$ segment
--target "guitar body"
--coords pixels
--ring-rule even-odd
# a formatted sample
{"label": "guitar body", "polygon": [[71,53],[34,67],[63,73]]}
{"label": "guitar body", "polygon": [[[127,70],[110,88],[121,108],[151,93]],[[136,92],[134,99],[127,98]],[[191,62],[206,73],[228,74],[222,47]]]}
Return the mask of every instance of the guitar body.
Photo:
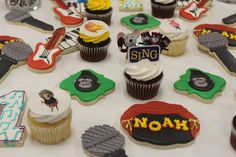
{"label": "guitar body", "polygon": [[196,21],[200,19],[208,10],[208,8],[204,7],[199,7],[197,3],[196,2],[192,2],[189,6],[180,10],[180,16],[184,18],[185,19],[192,21]]}
{"label": "guitar body", "polygon": [[52,69],[55,65],[56,63],[56,59],[62,52],[60,48],[54,48],[50,50],[47,50],[46,48],[47,44],[39,43],[36,46],[35,50],[32,55],[28,58],[28,65],[31,69],[40,70],[48,70]]}
{"label": "guitar body", "polygon": [[83,21],[83,17],[78,11],[75,6],[71,6],[69,7],[61,0],[54,0],[54,2],[57,6],[58,7],[54,8],[54,12],[60,17],[60,21],[65,25],[78,25],[82,23]]}

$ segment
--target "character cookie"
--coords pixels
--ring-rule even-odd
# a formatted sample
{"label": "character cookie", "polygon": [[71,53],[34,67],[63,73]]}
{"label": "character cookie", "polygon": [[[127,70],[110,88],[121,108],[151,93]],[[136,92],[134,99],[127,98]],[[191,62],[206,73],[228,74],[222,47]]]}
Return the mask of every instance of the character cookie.
{"label": "character cookie", "polygon": [[73,98],[77,98],[77,100],[81,103],[85,105],[90,105],[94,103],[106,95],[110,93],[114,90],[115,86],[115,82],[105,77],[101,74],[99,74],[91,70],[83,70],[79,72],[72,75],[60,83],[60,88],[64,90],[67,90]]}
{"label": "character cookie", "polygon": [[217,60],[230,75],[235,76],[236,76],[236,60],[234,56],[229,52],[227,48],[228,42],[227,38],[216,32],[212,32],[212,33],[202,35],[198,37],[199,47],[201,49],[208,52],[209,55],[214,56]]}
{"label": "character cookie", "polygon": [[[59,45],[59,47],[62,51],[63,56],[65,54],[66,54],[74,52],[78,50],[79,50],[78,44],[77,41],[78,36],[79,38],[79,33],[80,29],[79,28],[75,29],[74,29],[68,32],[67,31],[64,37]],[[45,40],[48,42],[49,42],[51,38],[52,37],[50,37]]]}
{"label": "character cookie", "polygon": [[26,95],[25,91],[16,90],[0,97],[0,147],[18,147],[23,146],[25,140],[27,136],[27,133],[25,128],[26,127],[21,125],[22,120],[24,113],[24,112],[26,105]]}
{"label": "character cookie", "polygon": [[180,17],[185,20],[190,21],[194,21],[192,22],[200,20],[206,13],[209,9],[211,5],[212,1],[213,0],[201,0],[199,1],[194,1],[191,3],[186,7],[181,9],[179,13]]}
{"label": "character cookie", "polygon": [[144,7],[143,0],[119,0],[119,11],[124,12],[128,12],[139,11],[143,11]]}
{"label": "character cookie", "polygon": [[38,43],[33,53],[28,59],[28,65],[29,69],[35,72],[43,73],[52,71],[53,70],[54,70],[57,58],[61,55],[62,51],[58,46],[64,37],[65,33],[65,28],[63,27],[58,29],[53,33],[53,34],[51,38],[48,43],[44,44],[42,43]]}
{"label": "character cookie", "polygon": [[79,13],[74,5],[68,6],[62,1],[64,0],[53,0],[54,4],[55,3],[57,7],[56,6],[53,10],[55,13],[59,18],[62,24],[68,26],[73,26],[80,25],[83,21],[83,16]]}
{"label": "character cookie", "polygon": [[183,94],[196,99],[204,103],[212,103],[217,96],[221,94],[226,85],[226,81],[223,78],[216,75],[211,74],[207,72],[204,72],[200,70],[193,68],[191,68],[187,70],[185,74],[181,76],[179,80],[174,83],[174,88],[177,93]]}
{"label": "character cookie", "polygon": [[31,14],[26,11],[18,10],[12,10],[12,11],[8,13],[5,15],[5,19],[9,22],[16,24],[21,24],[26,25],[40,31],[41,32],[46,33],[54,31],[54,27],[53,26],[43,22],[31,16]]}
{"label": "character cookie", "polygon": [[228,44],[229,48],[232,47],[236,47],[236,28],[230,27],[225,25],[217,24],[201,24],[197,26],[193,29],[193,31],[194,37],[198,38],[201,35],[207,34],[213,32],[217,32],[221,34],[223,36],[228,39]]}
{"label": "character cookie", "polygon": [[70,137],[70,128],[72,116],[72,112],[70,103],[70,99],[68,95],[63,91],[59,89],[51,91],[52,90],[44,89],[38,93],[32,94],[28,101],[29,103],[29,110],[27,118],[31,130],[32,138],[41,143],[50,145],[53,144],[57,144]]}
{"label": "character cookie", "polygon": [[147,14],[142,13],[131,15],[121,18],[121,24],[127,27],[132,30],[137,29],[142,32],[143,32],[153,29],[157,27],[161,24],[160,21],[159,21],[153,17]]}
{"label": "character cookie", "polygon": [[83,147],[88,154],[94,157],[129,157],[125,154],[125,150],[121,147],[123,147],[125,143],[125,139],[123,135],[121,135],[119,131],[118,131],[114,128],[108,125],[98,125],[100,126],[96,126],[89,128],[90,129],[86,130],[84,134],[82,134],[82,143]]}
{"label": "character cookie", "polygon": [[132,106],[122,114],[120,121],[123,128],[134,140],[144,144],[151,144],[151,145],[163,148],[169,147],[180,146],[190,144],[194,141],[200,130],[200,123],[197,117],[196,117],[185,108],[183,106],[175,104],[170,104],[165,102],[157,101],[153,101],[145,104],[136,104]]}
{"label": "character cookie", "polygon": [[27,59],[32,53],[32,48],[27,44],[22,41],[17,41],[6,44],[2,47],[0,55],[0,82],[4,79],[11,70],[12,69],[17,67],[25,63]]}

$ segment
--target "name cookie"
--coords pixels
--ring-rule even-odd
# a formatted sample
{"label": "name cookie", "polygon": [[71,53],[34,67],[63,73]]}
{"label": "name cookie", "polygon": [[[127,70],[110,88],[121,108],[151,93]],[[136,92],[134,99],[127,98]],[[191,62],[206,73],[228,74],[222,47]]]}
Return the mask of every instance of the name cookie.
{"label": "name cookie", "polygon": [[180,146],[188,144],[193,142],[200,130],[200,123],[197,117],[196,117],[186,109],[183,106],[175,104],[171,104],[159,101],[152,101],[154,102],[149,102],[145,104],[136,104],[132,106],[126,111],[124,113],[121,117],[120,121],[122,126],[132,138],[139,142],[146,143],[156,146],[163,147]]}
{"label": "name cookie", "polygon": [[27,135],[25,127],[26,126],[22,126],[21,123],[24,113],[26,104],[26,96],[25,91],[20,91],[16,90],[0,97],[0,147],[18,147],[23,146],[25,140]]}
{"label": "name cookie", "polygon": [[226,82],[222,77],[205,72],[202,71],[194,68],[191,68],[187,70],[185,74],[181,76],[179,80],[174,83],[174,88],[177,93],[183,94],[205,103],[212,103],[217,96],[221,94],[226,85]]}
{"label": "name cookie", "polygon": [[114,90],[115,86],[115,82],[105,77],[103,76],[105,75],[100,74],[88,69],[89,70],[83,70],[79,72],[72,75],[60,83],[60,88],[69,92],[71,96],[77,99],[81,103],[86,105],[90,105],[94,103],[106,95],[110,93]]}

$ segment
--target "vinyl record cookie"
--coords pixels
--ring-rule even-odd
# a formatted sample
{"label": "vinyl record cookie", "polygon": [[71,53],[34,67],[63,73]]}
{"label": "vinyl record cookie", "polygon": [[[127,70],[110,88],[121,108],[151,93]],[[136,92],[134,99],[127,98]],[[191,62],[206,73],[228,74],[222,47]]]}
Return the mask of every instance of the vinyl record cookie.
{"label": "vinyl record cookie", "polygon": [[120,121],[122,126],[133,139],[144,144],[147,143],[156,146],[164,148],[166,147],[181,146],[192,143],[195,139],[200,130],[200,123],[197,117],[196,117],[186,109],[183,106],[175,104],[171,104],[159,101],[152,101],[154,102],[149,102],[145,104],[136,104],[132,106],[126,111],[124,113],[121,117]]}
{"label": "vinyl record cookie", "polygon": [[108,125],[98,125],[100,126],[95,126],[90,128],[84,132],[81,138],[82,138],[82,143],[83,147],[87,153],[91,156],[96,157],[129,157],[125,154],[125,150],[121,147],[123,147],[125,143],[125,139],[123,135],[121,135],[119,131],[118,131],[114,128]]}
{"label": "vinyl record cookie", "polygon": [[76,73],[64,80],[60,83],[60,88],[69,92],[72,97],[77,99],[81,103],[86,105],[90,105],[94,103],[106,95],[110,93],[114,90],[115,86],[115,82],[105,77],[101,74],[95,72],[91,70],[87,69],[88,70],[83,70]]}
{"label": "vinyl record cookie", "polygon": [[185,74],[180,77],[180,80],[176,81],[174,84],[174,88],[177,93],[183,94],[196,99],[202,102],[207,103],[212,103],[217,96],[221,94],[226,85],[226,82],[222,77],[208,73],[209,72],[204,72],[200,70],[193,68],[189,69],[188,69]]}
{"label": "vinyl record cookie", "polygon": [[26,105],[26,95],[25,91],[16,90],[2,96],[0,96],[0,147],[18,147],[23,146],[25,140],[27,136],[27,133],[25,128],[26,127],[21,125],[22,120],[24,113]]}

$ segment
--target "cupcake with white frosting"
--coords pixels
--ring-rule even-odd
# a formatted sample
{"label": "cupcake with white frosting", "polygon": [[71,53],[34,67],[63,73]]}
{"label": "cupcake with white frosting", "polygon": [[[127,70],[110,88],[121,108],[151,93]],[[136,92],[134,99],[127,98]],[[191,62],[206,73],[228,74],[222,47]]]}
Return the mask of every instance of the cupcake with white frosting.
{"label": "cupcake with white frosting", "polygon": [[161,53],[170,56],[179,56],[184,54],[185,53],[188,40],[188,29],[186,25],[179,19],[166,19],[164,20],[163,20],[161,25],[160,28],[159,27],[161,33],[168,37],[171,41],[167,48],[169,50],[165,50]]}
{"label": "cupcake with white frosting", "polygon": [[173,17],[174,13],[177,3],[177,1],[175,0],[151,0],[152,14],[154,16],[158,18],[169,18]]}
{"label": "cupcake with white frosting", "polygon": [[163,71],[162,64],[159,62],[150,62],[147,58],[136,63],[131,63],[127,64],[126,69],[125,67],[124,75],[126,82],[128,94],[136,99],[145,100],[151,99],[157,95],[163,76]]}
{"label": "cupcake with white frosting", "polygon": [[39,94],[35,96],[33,100],[30,101],[30,103],[28,115],[28,121],[31,131],[32,136],[33,138],[41,143],[46,144],[56,144],[66,139],[70,136],[70,128],[72,116],[72,112],[70,104],[70,100],[69,96],[62,91],[57,91],[53,92],[49,90],[42,90]]}

